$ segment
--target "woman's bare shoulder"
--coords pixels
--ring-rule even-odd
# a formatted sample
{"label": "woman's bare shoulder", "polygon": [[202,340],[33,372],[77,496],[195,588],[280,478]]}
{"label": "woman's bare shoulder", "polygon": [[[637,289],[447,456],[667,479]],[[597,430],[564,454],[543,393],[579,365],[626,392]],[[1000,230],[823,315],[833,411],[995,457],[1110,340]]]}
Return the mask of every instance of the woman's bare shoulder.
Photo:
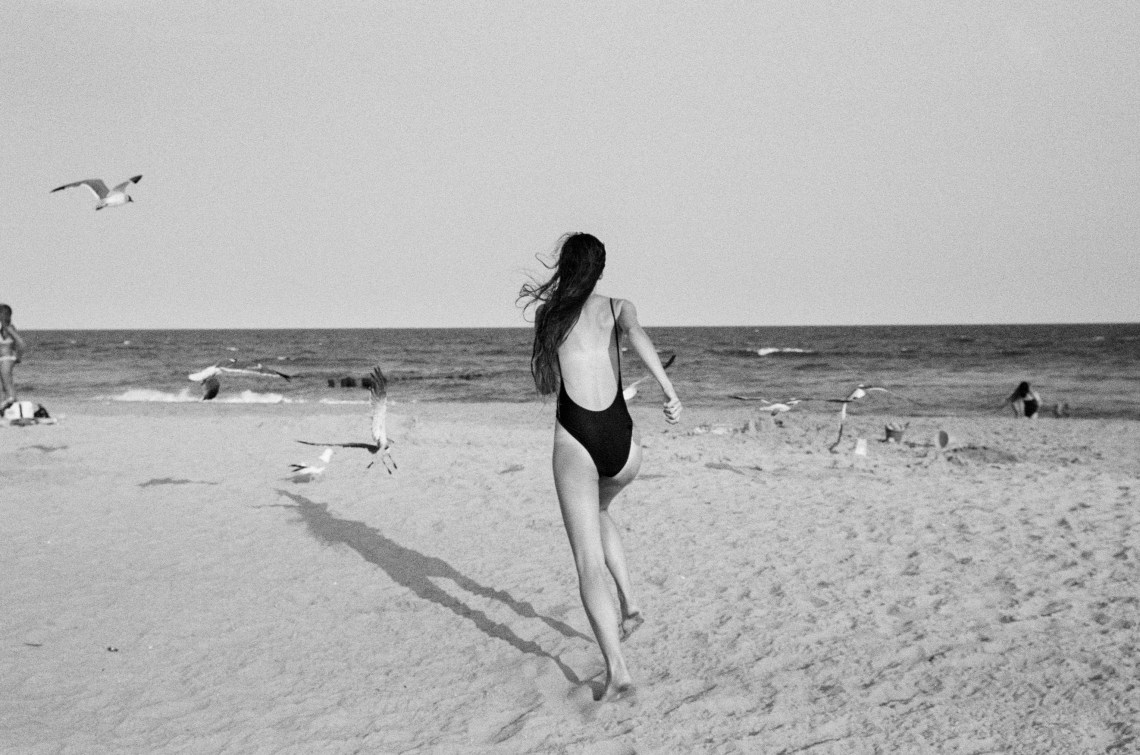
{"label": "woman's bare shoulder", "polygon": [[633,325],[637,325],[637,311],[635,305],[631,300],[614,297],[612,299],[617,320],[624,326],[628,324]]}

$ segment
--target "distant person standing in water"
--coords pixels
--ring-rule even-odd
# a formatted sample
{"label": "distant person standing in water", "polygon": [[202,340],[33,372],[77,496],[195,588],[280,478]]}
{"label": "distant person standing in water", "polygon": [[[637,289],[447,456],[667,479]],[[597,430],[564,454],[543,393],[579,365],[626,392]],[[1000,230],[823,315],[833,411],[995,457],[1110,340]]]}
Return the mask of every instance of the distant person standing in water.
{"label": "distant person standing in water", "polygon": [[1036,416],[1041,405],[1041,398],[1036,392],[1032,390],[1028,382],[1022,381],[1005,402],[1010,404],[1015,416],[1032,419]]}
{"label": "distant person standing in water", "polygon": [[[604,270],[606,256],[603,244],[590,234],[576,233],[562,237],[553,275],[544,283],[533,282],[523,286],[518,299],[537,304],[531,370],[540,395],[558,394],[552,459],[555,487],[578,574],[581,599],[606,663],[606,684],[600,699],[612,700],[632,689],[632,680],[619,645],[644,619],[633,599],[623,546],[609,508],[616,495],[637,476],[642,460],[640,438],[625,403],[621,377],[621,337],[623,333],[663,390],[665,421],[676,424],[683,407],[651,341],[639,323],[633,302],[596,295],[594,289]],[[608,589],[607,569],[617,588],[621,614]]]}
{"label": "distant person standing in water", "polygon": [[12,315],[12,308],[6,304],[0,304],[0,412],[2,412],[18,400],[14,380],[14,365],[21,361],[25,345],[21,336],[11,321]]}

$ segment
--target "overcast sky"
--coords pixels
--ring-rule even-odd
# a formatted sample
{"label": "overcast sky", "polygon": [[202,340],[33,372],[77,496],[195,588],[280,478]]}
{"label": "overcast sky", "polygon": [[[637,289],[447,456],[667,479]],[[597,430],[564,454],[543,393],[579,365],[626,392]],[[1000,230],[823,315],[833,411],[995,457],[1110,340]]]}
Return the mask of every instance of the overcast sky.
{"label": "overcast sky", "polygon": [[[0,294],[22,328],[111,328],[523,326],[515,301],[519,285],[566,230],[591,231],[606,243],[609,260],[600,292],[632,299],[648,325],[724,325],[1140,321],[1140,2],[637,2],[154,2],[13,2],[0,26],[0,161],[7,177],[0,192]],[[98,176],[113,184],[140,173],[132,205],[97,212],[86,188],[48,194],[59,184]]]}

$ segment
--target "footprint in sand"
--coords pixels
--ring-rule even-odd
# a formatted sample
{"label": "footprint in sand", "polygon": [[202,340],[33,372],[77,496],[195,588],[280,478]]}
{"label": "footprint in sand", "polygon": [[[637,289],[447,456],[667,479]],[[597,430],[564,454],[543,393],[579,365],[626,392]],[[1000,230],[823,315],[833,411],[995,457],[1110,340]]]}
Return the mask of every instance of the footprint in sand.
{"label": "footprint in sand", "polygon": [[22,447],[18,450],[38,450],[45,454],[68,449],[68,445],[54,446],[48,446],[40,444],[31,445]]}
{"label": "footprint in sand", "polygon": [[192,480],[188,479],[162,478],[155,478],[139,484],[140,488],[163,485],[184,485],[188,484],[205,485],[217,485],[217,482]]}
{"label": "footprint in sand", "polygon": [[949,460],[958,462],[965,461],[984,464],[998,464],[1017,463],[1021,461],[1016,455],[1005,451],[984,446],[976,446],[970,445],[957,448],[949,454]]}
{"label": "footprint in sand", "polygon": [[709,462],[705,464],[706,468],[733,472],[747,477],[749,473],[764,472],[759,466],[740,467],[729,463],[721,462]]}

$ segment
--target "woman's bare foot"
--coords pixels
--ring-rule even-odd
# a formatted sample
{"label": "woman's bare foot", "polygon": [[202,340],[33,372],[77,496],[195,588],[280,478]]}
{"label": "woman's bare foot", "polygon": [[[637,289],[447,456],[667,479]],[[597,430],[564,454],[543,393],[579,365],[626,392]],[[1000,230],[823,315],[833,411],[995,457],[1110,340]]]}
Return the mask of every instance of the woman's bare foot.
{"label": "woman's bare foot", "polygon": [[613,702],[631,697],[635,691],[632,678],[623,663],[619,670],[607,673],[606,685],[597,699],[600,702]]}
{"label": "woman's bare foot", "polygon": [[604,691],[598,701],[601,702],[615,702],[635,699],[636,692],[636,688],[631,681],[619,685],[615,684],[608,685]]}
{"label": "woman's bare foot", "polygon": [[644,617],[640,609],[633,608],[629,610],[622,620],[620,630],[620,638],[623,642],[630,637],[645,621]]}

